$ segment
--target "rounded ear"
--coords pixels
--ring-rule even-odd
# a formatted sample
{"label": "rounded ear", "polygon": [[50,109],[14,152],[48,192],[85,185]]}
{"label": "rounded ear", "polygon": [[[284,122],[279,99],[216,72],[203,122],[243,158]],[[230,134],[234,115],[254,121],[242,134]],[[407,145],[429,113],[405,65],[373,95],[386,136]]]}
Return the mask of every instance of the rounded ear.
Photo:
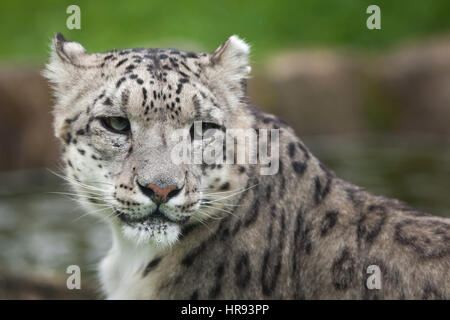
{"label": "rounded ear", "polygon": [[42,74],[52,83],[56,85],[55,89],[58,89],[59,85],[69,84],[73,81],[80,78],[81,71],[90,68],[94,68],[99,66],[101,62],[99,56],[94,54],[92,55],[88,54],[82,45],[76,42],[67,41],[61,33],[57,33],[52,40],[50,60]]}
{"label": "rounded ear", "polygon": [[251,69],[249,65],[249,60],[250,46],[246,42],[235,35],[229,37],[227,41],[217,48],[211,56],[211,63],[214,67],[219,65],[224,73],[232,79],[240,81],[245,80],[249,76]]}
{"label": "rounded ear", "polygon": [[52,43],[52,53],[56,53],[56,54],[61,61],[72,64],[76,66],[80,65],[82,58],[88,55],[87,52],[82,45],[76,42],[68,42],[65,38],[61,33],[57,33],[54,37]]}

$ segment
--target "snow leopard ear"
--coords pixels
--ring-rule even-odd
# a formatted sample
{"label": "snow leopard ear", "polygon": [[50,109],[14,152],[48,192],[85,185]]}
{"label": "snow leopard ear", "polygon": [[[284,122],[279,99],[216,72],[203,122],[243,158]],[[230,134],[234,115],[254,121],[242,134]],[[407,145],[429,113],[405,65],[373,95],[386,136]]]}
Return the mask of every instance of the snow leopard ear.
{"label": "snow leopard ear", "polygon": [[249,77],[251,69],[249,65],[249,60],[250,46],[246,42],[235,35],[233,35],[225,42],[215,50],[211,57],[211,63],[213,67],[220,67],[220,71],[231,80],[235,80],[241,82]]}
{"label": "snow leopard ear", "polygon": [[53,39],[52,46],[52,50],[58,57],[61,61],[67,63],[71,64],[75,66],[81,66],[83,62],[82,60],[88,56],[87,52],[84,47],[80,44],[76,42],[71,42],[66,40],[64,36],[60,33],[57,33]]}
{"label": "snow leopard ear", "polygon": [[82,72],[89,68],[95,67],[99,65],[99,60],[98,55],[89,55],[82,45],[76,42],[67,41],[61,33],[57,33],[54,37],[51,44],[51,53],[50,60],[42,74],[49,80],[49,81],[57,86],[60,85],[71,85],[75,80],[80,79]]}

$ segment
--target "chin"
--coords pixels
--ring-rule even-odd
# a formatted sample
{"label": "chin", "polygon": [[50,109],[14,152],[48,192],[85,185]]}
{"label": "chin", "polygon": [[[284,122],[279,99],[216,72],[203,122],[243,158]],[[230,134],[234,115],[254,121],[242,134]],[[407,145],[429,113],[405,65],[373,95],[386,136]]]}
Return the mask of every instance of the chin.
{"label": "chin", "polygon": [[181,232],[181,228],[179,223],[160,217],[153,217],[145,220],[135,221],[122,221],[122,233],[126,238],[139,244],[146,244],[164,247],[172,245],[177,242]]}

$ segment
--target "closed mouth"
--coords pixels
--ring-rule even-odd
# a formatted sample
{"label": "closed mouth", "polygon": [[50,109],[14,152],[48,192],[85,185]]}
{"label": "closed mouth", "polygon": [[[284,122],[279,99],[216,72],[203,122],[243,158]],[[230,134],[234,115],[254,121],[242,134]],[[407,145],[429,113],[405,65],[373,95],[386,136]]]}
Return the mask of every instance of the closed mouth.
{"label": "closed mouth", "polygon": [[127,224],[135,224],[148,222],[155,221],[167,222],[178,223],[178,222],[171,219],[164,214],[158,209],[152,213],[150,212],[142,216],[136,217],[133,216],[122,212],[118,212],[117,216],[118,216],[120,220]]}

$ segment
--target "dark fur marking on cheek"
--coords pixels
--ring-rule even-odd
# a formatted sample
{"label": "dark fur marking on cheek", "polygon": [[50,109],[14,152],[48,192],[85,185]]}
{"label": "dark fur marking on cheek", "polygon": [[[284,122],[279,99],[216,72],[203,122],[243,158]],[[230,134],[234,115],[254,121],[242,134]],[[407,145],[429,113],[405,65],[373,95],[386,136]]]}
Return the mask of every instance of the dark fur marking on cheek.
{"label": "dark fur marking on cheek", "polygon": [[78,119],[81,114],[82,113],[78,113],[77,115],[72,118],[65,119],[65,122],[68,124],[70,124],[74,122]]}
{"label": "dark fur marking on cheek", "polygon": [[251,272],[249,259],[248,254],[247,252],[241,252],[238,256],[236,260],[234,271],[235,275],[236,284],[239,288],[244,289],[247,287],[250,281],[251,277]]}
{"label": "dark fur marking on cheek", "polygon": [[357,277],[356,272],[355,261],[349,249],[350,248],[345,247],[342,251],[339,257],[336,258],[333,263],[331,269],[331,275],[333,283],[335,289],[343,291],[355,285]]}
{"label": "dark fur marking on cheek", "polygon": [[62,136],[63,141],[67,144],[67,145],[71,143],[72,139],[72,134],[69,132],[68,132]]}
{"label": "dark fur marking on cheek", "polygon": [[321,224],[321,226],[320,233],[322,237],[326,236],[336,224],[338,217],[338,211],[332,210],[334,211],[328,211],[326,212]]}
{"label": "dark fur marking on cheek", "polygon": [[221,185],[219,190],[222,191],[229,190],[230,186],[230,183],[229,182],[225,182],[225,183]]}
{"label": "dark fur marking on cheek", "polygon": [[85,131],[88,133],[90,133],[90,126],[92,122],[93,122],[95,118],[91,116],[89,119],[87,125],[86,123]]}
{"label": "dark fur marking on cheek", "polygon": [[158,266],[162,259],[163,258],[160,257],[156,258],[150,262],[149,262],[144,271],[142,276],[145,277]]}

